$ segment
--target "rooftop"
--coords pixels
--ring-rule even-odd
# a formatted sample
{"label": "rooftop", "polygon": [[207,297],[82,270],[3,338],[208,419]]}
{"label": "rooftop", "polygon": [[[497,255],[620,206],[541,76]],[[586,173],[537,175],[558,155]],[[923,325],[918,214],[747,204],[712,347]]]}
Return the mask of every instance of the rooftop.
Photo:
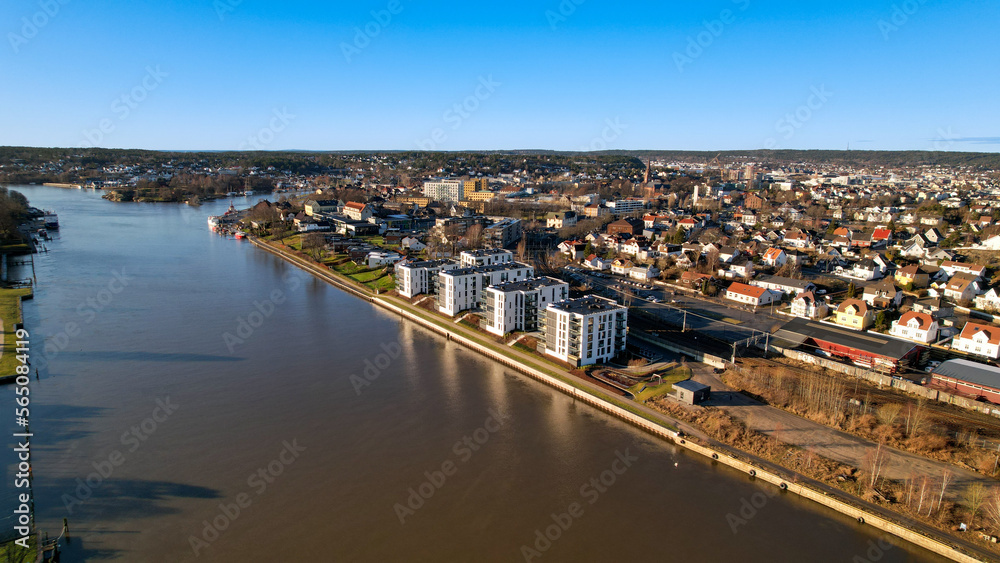
{"label": "rooftop", "polygon": [[933,371],[933,375],[937,375],[989,387],[996,389],[1000,389],[1000,368],[978,363],[972,361],[959,359],[946,360]]}
{"label": "rooftop", "polygon": [[592,296],[588,296],[582,298],[566,300],[558,303],[551,304],[547,307],[554,309],[575,314],[585,315],[616,310],[627,310],[622,306],[613,300]]}
{"label": "rooftop", "polygon": [[825,342],[858,350],[874,355],[900,360],[919,345],[913,342],[893,338],[877,333],[855,331],[817,322],[799,318],[791,321],[775,332],[775,337],[789,342],[802,344],[806,339],[820,340]]}
{"label": "rooftop", "polygon": [[529,291],[543,287],[561,285],[567,285],[566,282],[549,277],[538,277],[520,281],[515,281],[492,285],[489,289],[506,292],[519,291]]}

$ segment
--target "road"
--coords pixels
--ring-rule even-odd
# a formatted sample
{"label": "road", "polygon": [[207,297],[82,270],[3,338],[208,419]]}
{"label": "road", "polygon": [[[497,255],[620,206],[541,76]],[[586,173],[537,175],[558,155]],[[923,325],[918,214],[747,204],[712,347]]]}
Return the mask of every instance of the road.
{"label": "road", "polygon": [[[632,294],[631,307],[648,313],[671,325],[691,329],[724,342],[732,343],[771,332],[789,320],[773,314],[769,307],[755,312],[751,309],[716,301],[683,294],[657,285],[645,284],[619,276],[597,277],[594,272],[583,270],[566,270],[570,276],[575,275],[603,295],[622,301],[628,292]],[[652,302],[651,298],[659,299],[660,303]]]}

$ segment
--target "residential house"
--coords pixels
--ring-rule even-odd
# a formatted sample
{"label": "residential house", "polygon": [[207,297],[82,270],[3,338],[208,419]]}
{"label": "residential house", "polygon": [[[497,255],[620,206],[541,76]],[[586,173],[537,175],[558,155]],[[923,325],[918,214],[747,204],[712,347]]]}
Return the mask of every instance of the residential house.
{"label": "residential house", "polygon": [[839,305],[836,311],[835,320],[836,324],[856,330],[866,330],[874,321],[874,310],[863,301],[858,299],[848,299]]}
{"label": "residential house", "polygon": [[944,288],[944,296],[958,303],[971,301],[982,292],[980,284],[979,277],[973,274],[957,273],[948,281]]}
{"label": "residential house", "polygon": [[611,261],[602,258],[596,254],[592,254],[584,259],[583,265],[588,268],[593,270],[602,271],[609,269],[611,266]]}
{"label": "residential house", "polygon": [[528,265],[513,262],[486,266],[452,269],[441,271],[437,277],[437,298],[438,310],[445,315],[453,316],[463,311],[479,307],[483,291],[490,286],[508,282],[524,280],[534,276],[534,268]]}
{"label": "residential house", "polygon": [[343,209],[343,213],[353,221],[367,221],[373,216],[373,210],[371,206],[365,203],[355,202],[347,202]]}
{"label": "residential house", "polygon": [[778,276],[762,275],[748,283],[757,287],[761,287],[784,294],[795,295],[805,292],[813,291],[816,289],[816,285],[809,281]]}
{"label": "residential house", "polygon": [[607,227],[607,233],[610,235],[618,235],[622,234],[633,235],[637,235],[641,233],[643,229],[643,224],[641,220],[629,217],[627,217],[610,223]]}
{"label": "residential house", "polygon": [[964,274],[970,274],[980,278],[984,277],[986,274],[986,267],[978,265],[951,261],[946,261],[941,264],[941,268],[947,272],[951,276],[961,273]]}
{"label": "residential house", "polygon": [[893,322],[890,330],[890,334],[897,337],[929,344],[935,342],[937,339],[939,328],[938,322],[930,314],[917,312],[913,311],[909,311],[901,316],[901,318]]}
{"label": "residential house", "polygon": [[829,307],[824,299],[817,299],[813,291],[808,291],[798,294],[792,302],[791,310],[791,314],[797,317],[812,319],[823,319],[829,315]]}
{"label": "residential house", "polygon": [[753,286],[739,282],[735,282],[729,286],[726,292],[725,298],[739,303],[752,305],[756,307],[770,304],[781,299],[781,293],[760,287]]}
{"label": "residential house", "polygon": [[872,307],[881,308],[896,308],[900,306],[903,298],[903,292],[895,285],[891,279],[886,279],[877,283],[866,286],[863,293],[862,300]]}
{"label": "residential house", "polygon": [[733,275],[748,279],[752,277],[754,273],[754,266],[752,261],[747,260],[741,263],[735,263],[730,267],[729,271],[733,273]]}
{"label": "residential house", "polygon": [[764,255],[763,258],[764,263],[773,267],[780,267],[787,263],[788,259],[787,255],[784,250],[776,247],[774,247],[767,250]]}
{"label": "residential house", "polygon": [[996,359],[1000,356],[1000,327],[972,322],[968,322],[959,335],[954,338],[952,345],[952,349],[963,351],[968,353]]}
{"label": "residential house", "polygon": [[974,301],[976,308],[986,311],[992,311],[990,312],[1000,311],[1000,294],[996,288],[990,288],[987,292],[976,297]]}
{"label": "residential house", "polygon": [[915,289],[924,288],[928,287],[930,280],[930,273],[926,266],[918,265],[910,265],[897,270],[895,277],[895,282],[903,286]]}
{"label": "residential house", "polygon": [[627,275],[635,265],[629,260],[624,260],[618,259],[611,263],[611,270],[613,274],[620,275]]}
{"label": "residential house", "polygon": [[650,265],[648,266],[640,266],[634,267],[629,271],[628,276],[631,278],[646,281],[652,281],[659,277],[660,271],[654,266]]}

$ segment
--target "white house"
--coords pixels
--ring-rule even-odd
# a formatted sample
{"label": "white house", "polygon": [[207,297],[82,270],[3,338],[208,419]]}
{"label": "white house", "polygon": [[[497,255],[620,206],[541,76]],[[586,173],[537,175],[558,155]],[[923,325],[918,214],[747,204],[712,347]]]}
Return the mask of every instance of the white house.
{"label": "white house", "polygon": [[975,306],[980,309],[988,311],[1000,311],[1000,295],[996,288],[992,288],[984,294],[976,297],[975,300]]}
{"label": "white house", "polygon": [[634,267],[629,270],[628,275],[631,278],[646,281],[651,281],[656,279],[660,275],[660,271],[654,266],[650,265],[651,266],[640,266]]}
{"label": "white house", "polygon": [[366,257],[366,260],[368,268],[376,268],[394,264],[400,261],[403,257],[395,251],[390,251],[379,250],[370,252]]}
{"label": "white house", "polygon": [[781,300],[782,293],[759,287],[753,286],[738,282],[734,282],[727,290],[725,297],[730,300],[745,304],[749,304],[755,307],[769,304]]}
{"label": "white house", "polygon": [[419,252],[425,249],[427,246],[415,237],[411,237],[407,236],[400,240],[400,245],[402,248],[411,250],[415,252]]}
{"label": "white house", "polygon": [[343,213],[354,221],[367,221],[373,216],[373,211],[370,205],[358,202],[347,202],[343,209]]}
{"label": "white house", "polygon": [[812,319],[823,319],[829,315],[829,306],[825,300],[817,299],[815,295],[812,291],[807,291],[797,295],[795,299],[792,301],[791,314],[797,317]]}
{"label": "white house", "polygon": [[603,271],[609,269],[611,266],[611,261],[602,258],[596,254],[592,254],[584,260],[583,265],[588,268],[599,271]]}
{"label": "white house", "polygon": [[1000,327],[972,322],[968,322],[960,334],[954,338],[951,348],[969,353],[996,359],[1000,356]]}
{"label": "white house", "polygon": [[783,267],[788,260],[787,254],[780,248],[775,247],[767,250],[763,257],[764,264],[774,267]]}
{"label": "white house", "polygon": [[929,344],[935,342],[937,338],[939,329],[938,323],[930,314],[912,311],[906,313],[898,320],[893,322],[890,330],[890,334],[897,337]]}

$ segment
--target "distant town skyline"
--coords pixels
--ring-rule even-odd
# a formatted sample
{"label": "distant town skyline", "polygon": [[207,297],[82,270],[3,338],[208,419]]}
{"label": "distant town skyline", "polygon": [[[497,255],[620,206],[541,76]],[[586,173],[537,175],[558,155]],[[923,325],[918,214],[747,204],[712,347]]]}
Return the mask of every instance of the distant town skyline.
{"label": "distant town skyline", "polygon": [[97,6],[63,0],[0,5],[4,41],[0,53],[6,85],[0,92],[0,145],[201,150],[686,150],[810,149],[1000,151],[1000,113],[996,112],[997,64],[1000,40],[991,28],[1000,15],[1000,6],[968,0],[937,4],[921,0],[813,4],[727,0],[695,4],[674,2],[604,3],[593,0],[561,0],[433,7],[401,0],[377,0],[341,5],[301,0],[284,3],[243,0],[185,1],[150,5],[113,1]]}

